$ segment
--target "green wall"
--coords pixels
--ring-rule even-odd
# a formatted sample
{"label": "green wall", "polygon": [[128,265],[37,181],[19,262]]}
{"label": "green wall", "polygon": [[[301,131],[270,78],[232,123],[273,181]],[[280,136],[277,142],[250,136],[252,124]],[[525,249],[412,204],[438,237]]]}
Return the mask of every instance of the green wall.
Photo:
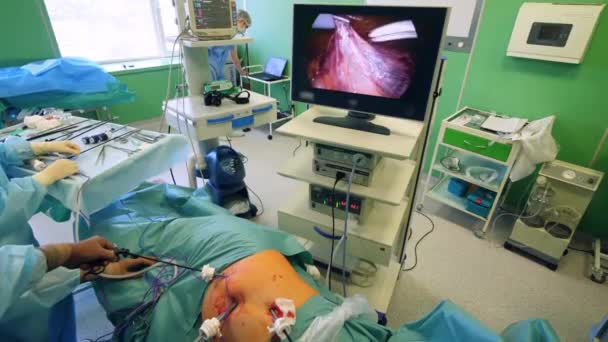
{"label": "green wall", "polygon": [[[560,146],[558,159],[584,166],[588,165],[596,146],[608,124],[608,97],[605,92],[608,87],[608,14],[603,13],[589,50],[582,65],[574,65],[508,57],[506,51],[516,17],[523,0],[511,0],[505,1],[487,0],[485,12],[463,101],[463,105],[534,119],[553,114],[557,117],[553,133]],[[585,231],[608,236],[608,221],[602,211],[608,209],[608,180],[605,180],[596,195],[589,211],[585,217],[582,226]],[[608,146],[595,168],[608,173]],[[520,198],[525,181],[514,188],[511,199]],[[594,1],[608,4],[608,0]],[[582,3],[586,1],[567,1]]]}
{"label": "green wall", "polygon": [[50,24],[42,0],[4,0],[0,5],[0,67],[2,67],[25,64],[34,60],[52,58],[58,56],[58,50],[54,41],[55,40],[51,30],[47,30],[46,25],[50,28]]}
{"label": "green wall", "polygon": [[[117,105],[111,108],[112,114],[116,117],[118,117],[117,121],[121,123],[127,123],[155,118],[162,116],[162,102],[166,96],[166,91],[168,76],[168,67],[151,70],[144,70],[115,75],[117,79],[126,84],[128,88],[136,93],[136,99],[133,103]],[[172,73],[172,91],[177,81],[177,76],[182,69],[174,67]]]}

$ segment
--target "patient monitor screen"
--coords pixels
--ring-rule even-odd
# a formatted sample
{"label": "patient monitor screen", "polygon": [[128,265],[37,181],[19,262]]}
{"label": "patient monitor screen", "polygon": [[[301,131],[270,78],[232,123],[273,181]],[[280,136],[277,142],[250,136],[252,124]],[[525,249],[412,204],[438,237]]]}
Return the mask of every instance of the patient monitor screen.
{"label": "patient monitor screen", "polygon": [[[297,92],[294,96],[311,96],[311,102],[344,108],[405,117],[424,115],[436,67],[445,18],[445,9],[393,7],[347,6],[296,5],[294,21],[294,86]],[[337,95],[342,97],[342,103],[338,103]]]}

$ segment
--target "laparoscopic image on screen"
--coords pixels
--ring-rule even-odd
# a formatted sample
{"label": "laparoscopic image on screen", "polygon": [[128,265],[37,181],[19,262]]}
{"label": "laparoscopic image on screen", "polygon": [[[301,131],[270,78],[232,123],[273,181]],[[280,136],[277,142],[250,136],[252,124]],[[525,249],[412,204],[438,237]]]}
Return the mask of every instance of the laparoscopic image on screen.
{"label": "laparoscopic image on screen", "polygon": [[397,99],[401,97],[407,92],[416,71],[416,51],[419,45],[417,32],[413,21],[401,17],[322,13],[317,16],[312,25],[312,29],[307,41],[307,74],[310,84],[315,88]]}

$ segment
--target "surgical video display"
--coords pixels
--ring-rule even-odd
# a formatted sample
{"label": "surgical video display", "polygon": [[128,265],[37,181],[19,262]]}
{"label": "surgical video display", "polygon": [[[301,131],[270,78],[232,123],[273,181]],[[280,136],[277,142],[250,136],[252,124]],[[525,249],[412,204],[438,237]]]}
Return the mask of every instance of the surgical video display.
{"label": "surgical video display", "polygon": [[306,60],[306,72],[310,85],[314,88],[395,99],[401,98],[415,81],[417,61],[417,51],[421,45],[416,27],[413,21],[403,17],[322,13],[317,15],[308,31]]}

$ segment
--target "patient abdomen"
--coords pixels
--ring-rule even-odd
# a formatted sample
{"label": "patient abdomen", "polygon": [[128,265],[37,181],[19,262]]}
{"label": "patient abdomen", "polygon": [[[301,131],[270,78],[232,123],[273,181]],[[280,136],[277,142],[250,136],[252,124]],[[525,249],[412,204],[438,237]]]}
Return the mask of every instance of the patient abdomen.
{"label": "patient abdomen", "polygon": [[205,295],[202,311],[203,319],[206,319],[217,316],[223,312],[234,302],[239,304],[222,324],[221,332],[225,341],[268,341],[271,337],[266,327],[273,325],[270,310],[276,298],[284,298],[291,299],[297,308],[304,304],[308,299],[318,293],[300,278],[286,258],[276,250],[267,250],[238,261],[223,271],[227,278],[218,278],[209,286]]}

